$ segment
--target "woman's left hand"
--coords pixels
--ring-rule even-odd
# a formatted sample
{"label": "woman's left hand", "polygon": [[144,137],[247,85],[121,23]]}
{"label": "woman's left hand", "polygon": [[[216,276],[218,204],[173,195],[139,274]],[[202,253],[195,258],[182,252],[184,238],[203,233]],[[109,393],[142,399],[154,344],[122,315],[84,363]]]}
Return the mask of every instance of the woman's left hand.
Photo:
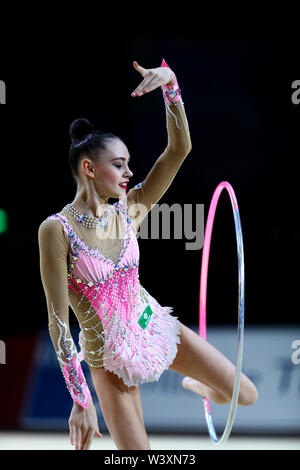
{"label": "woman's left hand", "polygon": [[152,91],[161,86],[166,85],[173,85],[175,82],[175,75],[170,68],[166,67],[160,67],[156,68],[148,69],[141,67],[135,60],[133,63],[134,68],[143,76],[143,80],[140,84],[131,94],[132,97],[141,96]]}
{"label": "woman's left hand", "polygon": [[97,414],[91,397],[90,399],[88,409],[85,409],[75,402],[73,403],[73,407],[70,416],[69,421],[70,437],[71,445],[75,445],[75,450],[89,450],[91,446],[94,435],[100,438],[104,436],[99,432]]}

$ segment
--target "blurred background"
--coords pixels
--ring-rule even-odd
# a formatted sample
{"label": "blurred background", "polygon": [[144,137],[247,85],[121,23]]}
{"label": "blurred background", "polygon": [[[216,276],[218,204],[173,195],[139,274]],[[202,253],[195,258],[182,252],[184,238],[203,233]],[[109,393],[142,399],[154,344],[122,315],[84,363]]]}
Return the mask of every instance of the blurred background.
{"label": "blurred background", "polygon": [[[294,39],[270,36],[125,35],[121,38],[107,38],[100,48],[75,39],[72,49],[66,44],[57,55],[51,55],[51,46],[46,46],[42,58],[33,53],[23,54],[22,45],[15,46],[15,63],[7,62],[0,75],[6,86],[6,106],[0,106],[1,185],[0,190],[1,315],[0,414],[0,440],[4,448],[8,433],[66,432],[72,403],[66,389],[48,333],[46,303],[39,272],[38,227],[44,219],[60,210],[74,198],[76,191],[68,165],[69,125],[77,117],[87,117],[100,130],[112,132],[124,140],[131,155],[132,187],[144,179],[167,144],[164,102],[160,89],[135,100],[130,94],[142,79],[132,66],[133,59],[146,68],[159,67],[163,57],[177,75],[189,123],[193,148],[159,204],[204,204],[205,221],[212,195],[218,183],[226,179],[233,186],[238,200],[244,237],[246,290],[244,371],[257,385],[260,399],[253,407],[238,409],[232,437],[248,437],[297,439],[300,433],[300,366],[293,342],[300,339],[298,296],[298,274],[300,227],[298,213],[298,158],[300,105],[292,103],[292,83],[300,77],[295,60],[297,45]],[[186,250],[187,239],[174,239],[171,231],[171,239],[140,239],[140,282],[162,305],[173,306],[175,317],[198,332],[199,284],[202,250]],[[216,214],[211,248],[207,302],[208,340],[235,362],[236,349],[237,305],[237,262],[234,226],[229,196],[223,191]],[[200,398],[180,388],[182,377],[168,370],[157,383],[141,385],[141,390],[146,428],[152,436],[174,434],[191,444],[190,436],[208,436]],[[226,422],[228,407],[216,405],[212,410],[217,431],[221,432]],[[70,321],[75,343],[78,339],[78,328],[71,312]],[[100,428],[105,433],[106,427],[96,398]],[[94,391],[88,371],[84,364],[89,387]]]}

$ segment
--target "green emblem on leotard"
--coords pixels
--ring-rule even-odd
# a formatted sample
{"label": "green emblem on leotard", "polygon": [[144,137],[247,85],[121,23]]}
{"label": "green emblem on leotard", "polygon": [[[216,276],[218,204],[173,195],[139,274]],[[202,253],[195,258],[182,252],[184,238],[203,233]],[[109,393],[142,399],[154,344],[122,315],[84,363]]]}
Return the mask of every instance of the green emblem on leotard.
{"label": "green emblem on leotard", "polygon": [[140,326],[144,329],[146,328],[150,320],[151,316],[153,312],[150,306],[148,305],[146,309],[145,309],[138,322]]}

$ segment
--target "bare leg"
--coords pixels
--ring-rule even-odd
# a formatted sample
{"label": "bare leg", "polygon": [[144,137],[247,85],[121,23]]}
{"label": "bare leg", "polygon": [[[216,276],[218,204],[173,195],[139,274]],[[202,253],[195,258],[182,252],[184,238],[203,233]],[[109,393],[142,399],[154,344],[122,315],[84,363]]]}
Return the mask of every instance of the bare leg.
{"label": "bare leg", "polygon": [[[189,386],[191,390],[208,398],[217,403],[226,403],[231,401],[234,383],[235,367],[226,357],[210,344],[180,322],[181,335],[180,336],[181,344],[178,345],[178,353],[170,368],[171,369],[188,377],[185,381],[183,385],[187,385],[188,378],[194,379],[195,382],[190,382]],[[241,378],[240,390],[238,404],[245,406],[255,403],[258,397],[257,389],[253,383],[242,373]]]}
{"label": "bare leg", "polygon": [[207,386],[197,380],[187,376],[183,378],[182,383],[183,388],[184,388],[204,397],[208,398],[213,402],[217,404],[225,404],[229,402],[230,401],[226,396]]}
{"label": "bare leg", "polygon": [[120,380],[117,375],[107,371],[103,368],[94,368],[90,367],[91,374],[97,395],[104,418],[110,434],[119,450],[146,450],[151,449],[148,437],[145,428],[143,418],[139,387],[127,387],[121,378]]}

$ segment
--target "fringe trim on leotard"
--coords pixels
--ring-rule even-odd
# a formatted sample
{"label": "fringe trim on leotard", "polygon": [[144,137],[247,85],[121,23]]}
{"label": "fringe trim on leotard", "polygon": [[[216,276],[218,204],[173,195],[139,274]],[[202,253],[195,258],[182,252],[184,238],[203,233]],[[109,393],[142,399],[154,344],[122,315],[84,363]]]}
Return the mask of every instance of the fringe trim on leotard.
{"label": "fringe trim on leotard", "polygon": [[151,300],[150,303],[153,313],[150,322],[144,331],[141,327],[139,338],[134,332],[119,321],[111,325],[109,338],[113,338],[112,342],[107,338],[103,353],[103,363],[105,369],[116,374],[120,378],[122,378],[125,384],[130,387],[143,383],[158,381],[163,372],[170,367],[176,356],[178,349],[177,344],[181,344],[180,337],[180,325],[178,318],[169,314],[173,311],[172,307],[161,307],[156,300],[148,294]]}
{"label": "fringe trim on leotard", "polygon": [[[95,353],[84,349],[83,330],[79,337],[84,359],[90,367],[103,367],[107,370],[116,374],[128,386],[136,386],[140,383],[158,381],[164,370],[168,369],[175,359],[178,350],[177,346],[180,342],[180,324],[177,317],[172,316],[173,307],[162,307],[141,285],[136,295],[136,300],[132,305],[129,317],[125,320],[124,315],[120,315],[119,306],[107,303],[104,299],[98,309],[94,314],[100,318],[103,330],[100,332],[96,331],[96,340],[101,334],[100,348],[95,355],[96,359],[91,356]],[[149,322],[144,330],[138,323],[139,319],[147,306],[151,306],[152,314]]]}

